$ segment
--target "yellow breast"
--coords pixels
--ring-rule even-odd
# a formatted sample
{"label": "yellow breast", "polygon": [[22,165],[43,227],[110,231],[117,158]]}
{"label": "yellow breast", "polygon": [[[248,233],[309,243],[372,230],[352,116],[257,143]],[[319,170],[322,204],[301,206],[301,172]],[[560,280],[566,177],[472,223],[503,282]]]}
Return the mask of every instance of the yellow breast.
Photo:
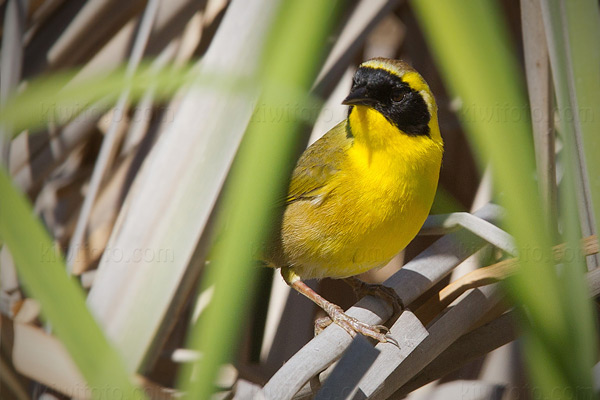
{"label": "yellow breast", "polygon": [[295,225],[295,233],[284,238],[284,247],[296,272],[303,278],[328,277],[340,278],[355,275],[385,264],[414,238],[429,213],[437,186],[443,150],[443,146],[435,114],[430,121],[430,136],[408,136],[389,123],[378,111],[362,106],[355,106],[349,116],[348,123],[354,138],[338,173],[333,175],[324,192],[328,194],[317,202],[300,202],[289,206],[284,216],[284,227]]}

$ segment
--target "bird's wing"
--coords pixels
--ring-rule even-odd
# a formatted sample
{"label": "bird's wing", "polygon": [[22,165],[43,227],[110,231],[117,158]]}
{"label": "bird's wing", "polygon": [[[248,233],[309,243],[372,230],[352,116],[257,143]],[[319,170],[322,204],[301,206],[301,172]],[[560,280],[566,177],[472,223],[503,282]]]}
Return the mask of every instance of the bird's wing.
{"label": "bird's wing", "polygon": [[286,201],[287,204],[297,201],[306,200],[322,200],[333,188],[328,184],[333,176],[339,171],[342,164],[348,147],[350,147],[352,140],[347,133],[346,128],[346,121],[342,121],[306,150],[300,158],[293,172],[289,189]]}

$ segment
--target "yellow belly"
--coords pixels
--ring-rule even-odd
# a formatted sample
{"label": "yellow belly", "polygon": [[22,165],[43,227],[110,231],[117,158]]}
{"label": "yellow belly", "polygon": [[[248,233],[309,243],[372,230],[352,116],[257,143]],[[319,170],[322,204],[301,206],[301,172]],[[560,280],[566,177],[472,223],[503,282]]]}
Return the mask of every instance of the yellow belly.
{"label": "yellow belly", "polygon": [[[382,125],[378,132],[383,135],[387,135],[385,147],[356,138],[340,171],[328,182],[327,195],[314,201],[303,201],[290,204],[284,213],[283,226],[282,249],[290,266],[304,279],[328,277],[341,278],[359,274],[385,264],[414,238],[428,215],[436,191],[442,155],[442,143],[425,136],[410,136],[399,133],[381,131],[389,128]],[[376,129],[372,125],[363,129]]]}

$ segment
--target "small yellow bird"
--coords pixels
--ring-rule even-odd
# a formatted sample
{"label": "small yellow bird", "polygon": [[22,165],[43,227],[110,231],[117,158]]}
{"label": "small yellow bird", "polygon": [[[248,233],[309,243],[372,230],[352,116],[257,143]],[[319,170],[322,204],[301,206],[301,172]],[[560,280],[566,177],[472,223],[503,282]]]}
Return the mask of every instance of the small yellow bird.
{"label": "small yellow bird", "polygon": [[353,336],[358,332],[383,342],[387,340],[382,327],[368,325],[346,315],[340,307],[327,301],[306,285],[302,280],[313,278],[347,278],[385,265],[415,237],[429,213],[437,187],[443,152],[443,142],[439,131],[436,101],[423,77],[405,62],[382,58],[374,58],[361,64],[354,76],[351,91],[342,104],[350,105],[347,118],[329,131],[302,154],[292,176],[281,225],[274,239],[268,247],[264,259],[273,267],[280,267],[283,278],[292,287],[319,305],[333,321],[341,326]]}

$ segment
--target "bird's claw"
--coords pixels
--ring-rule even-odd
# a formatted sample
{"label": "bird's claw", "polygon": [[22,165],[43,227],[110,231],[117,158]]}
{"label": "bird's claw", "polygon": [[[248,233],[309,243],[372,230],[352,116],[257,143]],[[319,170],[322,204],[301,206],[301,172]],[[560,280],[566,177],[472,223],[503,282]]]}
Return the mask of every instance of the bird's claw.
{"label": "bird's claw", "polygon": [[317,335],[333,322],[334,322],[341,327],[353,337],[355,337],[357,333],[370,337],[382,343],[391,343],[399,347],[398,343],[389,333],[389,328],[383,325],[370,325],[356,319],[345,314],[341,308],[331,302],[325,310],[329,316],[317,319],[315,322],[315,335]]}
{"label": "bird's claw", "polygon": [[388,286],[381,284],[375,284],[367,283],[355,277],[352,277],[344,279],[353,289],[357,297],[360,298],[364,297],[368,295],[381,298],[391,305],[393,308],[394,314],[400,314],[405,308],[402,300],[398,295],[395,290]]}

